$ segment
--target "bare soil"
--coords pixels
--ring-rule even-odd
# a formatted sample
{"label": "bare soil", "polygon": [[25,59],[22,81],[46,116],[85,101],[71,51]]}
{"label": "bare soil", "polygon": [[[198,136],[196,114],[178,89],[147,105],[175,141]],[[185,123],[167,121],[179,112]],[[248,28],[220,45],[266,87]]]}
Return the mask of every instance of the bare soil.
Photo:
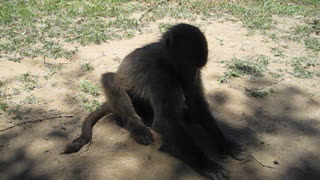
{"label": "bare soil", "polygon": [[[2,92],[9,94],[16,88],[21,90],[22,86],[17,77],[27,72],[38,76],[38,87],[31,91],[23,91],[18,95],[12,96],[12,103],[19,102],[28,96],[33,95],[39,102],[24,105],[18,110],[25,112],[21,119],[13,119],[14,115],[0,111],[0,179],[95,179],[134,180],[138,179],[171,180],[181,179],[186,180],[205,179],[179,161],[167,155],[157,151],[157,145],[147,146],[140,145],[130,138],[127,131],[119,127],[106,117],[97,123],[94,129],[93,142],[90,146],[85,146],[80,152],[69,155],[60,154],[68,142],[79,135],[82,121],[88,114],[81,106],[81,102],[73,98],[79,91],[78,85],[80,80],[89,80],[99,85],[100,74],[109,71],[114,72],[119,65],[122,58],[131,51],[147,43],[157,40],[160,34],[156,26],[151,25],[144,29],[142,33],[129,40],[113,41],[99,45],[93,45],[79,48],[79,52],[70,60],[60,59],[46,61],[52,66],[62,66],[56,73],[47,77],[48,69],[40,59],[26,59],[19,63],[15,63],[4,59],[0,60],[0,87]],[[306,56],[309,52],[301,43],[280,40],[274,41],[268,37],[259,33],[248,36],[247,30],[238,22],[226,21],[217,19],[211,22],[197,22],[207,37],[210,52],[208,65],[203,69],[203,79],[208,100],[211,105],[212,112],[225,132],[245,147],[246,151],[253,156],[244,162],[240,162],[227,158],[219,161],[230,173],[231,179],[240,180],[266,180],[270,179],[293,180],[311,180],[320,179],[320,80],[318,76],[311,79],[299,79],[287,74],[280,78],[276,78],[267,73],[262,77],[257,78],[244,77],[232,78],[227,83],[219,84],[217,80],[228,70],[221,61],[230,59],[234,57],[243,58],[262,54],[272,58],[268,67],[271,72],[281,68],[291,67],[282,63],[295,57]],[[245,88],[272,88],[274,92],[263,98],[255,98],[245,95]],[[275,56],[271,48],[285,46],[283,56]],[[80,67],[84,61],[89,62],[95,69],[91,71],[85,71]],[[280,22],[296,23],[300,20],[289,22],[285,19],[279,19],[278,28],[283,30],[287,27]],[[27,121],[35,121],[6,130],[2,129]],[[98,100],[103,101],[104,97],[100,95]],[[37,121],[52,117],[57,118]],[[56,116],[69,116],[73,116],[60,118]]]}

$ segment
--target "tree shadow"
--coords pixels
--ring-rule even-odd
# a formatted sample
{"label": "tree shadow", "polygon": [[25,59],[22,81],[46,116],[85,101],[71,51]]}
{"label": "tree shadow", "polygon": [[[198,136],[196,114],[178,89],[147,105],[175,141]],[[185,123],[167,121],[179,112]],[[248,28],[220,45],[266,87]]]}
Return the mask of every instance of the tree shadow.
{"label": "tree shadow", "polygon": [[[286,164],[280,164],[279,170],[275,170],[272,176],[282,179],[288,179],[289,176],[293,179],[320,179],[319,166],[319,155],[311,158],[306,151],[304,154],[296,156],[300,150],[299,148],[306,148],[298,146],[299,141],[308,141],[312,148],[319,147],[320,143],[316,143],[316,140],[320,138],[320,121],[318,117],[305,115],[305,113],[320,109],[320,104],[315,97],[298,87],[292,86],[287,86],[282,84],[275,88],[274,93],[270,93],[267,97],[261,98],[247,97],[244,95],[246,86],[257,87],[265,86],[270,87],[273,83],[262,78],[260,81],[246,81],[242,87],[238,86],[225,91],[214,91],[208,94],[208,100],[212,106],[213,114],[218,114],[217,119],[220,126],[223,130],[225,134],[248,148],[250,153],[252,151],[258,152],[267,149],[270,153],[271,149],[275,149],[274,156],[280,158],[287,152],[292,155],[289,159],[285,159]],[[265,167],[257,168],[253,168],[248,164],[244,163],[242,169],[244,171],[232,177],[236,179],[242,178],[249,179],[269,179],[265,177],[265,170],[257,170]],[[233,103],[242,105],[244,111],[237,111],[230,108]],[[292,166],[297,159],[301,159],[302,163]],[[235,97],[235,95],[239,95],[239,91],[243,92],[244,97]],[[279,144],[268,139],[276,139]],[[297,177],[287,175],[293,174],[294,171]],[[240,99],[241,103],[232,101]],[[297,104],[297,99],[303,102]],[[271,162],[271,166],[278,167]],[[256,161],[257,167],[261,166]],[[280,146],[274,148],[271,146]],[[305,146],[309,145],[305,142]]]}
{"label": "tree shadow", "polygon": [[298,159],[297,161],[298,161],[296,165],[288,167],[284,176],[283,180],[314,180],[319,179],[320,175],[320,157],[313,154],[306,154]]}
{"label": "tree shadow", "polygon": [[48,179],[51,175],[50,173],[40,174],[37,175],[32,173],[34,166],[36,166],[36,160],[28,158],[28,157],[25,152],[24,148],[19,148],[17,149],[16,149],[13,156],[7,160],[0,160],[0,174],[2,174],[2,178],[10,180],[26,179],[30,179],[41,180]]}

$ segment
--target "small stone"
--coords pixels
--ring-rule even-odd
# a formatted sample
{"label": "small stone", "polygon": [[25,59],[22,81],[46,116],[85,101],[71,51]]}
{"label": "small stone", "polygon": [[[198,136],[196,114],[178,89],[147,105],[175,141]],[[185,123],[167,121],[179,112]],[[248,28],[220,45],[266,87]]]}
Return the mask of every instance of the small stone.
{"label": "small stone", "polygon": [[279,165],[279,162],[276,160],[274,160],[273,163],[277,165]]}

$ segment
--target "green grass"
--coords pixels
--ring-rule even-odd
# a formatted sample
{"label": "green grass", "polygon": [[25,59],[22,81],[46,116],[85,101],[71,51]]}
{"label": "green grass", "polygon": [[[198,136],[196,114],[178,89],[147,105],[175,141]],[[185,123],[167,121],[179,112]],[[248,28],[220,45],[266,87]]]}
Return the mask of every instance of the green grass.
{"label": "green grass", "polygon": [[271,51],[274,55],[275,56],[284,56],[283,52],[285,51],[278,47],[274,47],[270,49],[272,50]]}
{"label": "green grass", "polygon": [[174,24],[166,23],[160,23],[158,26],[160,32],[163,33],[169,29],[167,28],[169,28]]}
{"label": "green grass", "polygon": [[299,42],[304,42],[304,44],[306,47],[307,48],[312,48],[310,49],[316,52],[317,46],[317,44],[315,47],[314,43],[316,43],[317,39],[314,39],[314,36],[318,36],[316,35],[320,33],[320,24],[319,20],[313,18],[310,20],[311,18],[305,18],[304,20],[305,22],[295,26],[290,29],[292,29],[290,33],[282,36],[281,38],[285,40],[287,40]]}
{"label": "green grass", "polygon": [[318,3],[309,3],[303,4],[298,2],[275,0],[266,0],[262,1],[241,1],[237,3],[225,3],[225,1],[221,1],[221,6],[231,14],[239,18],[243,22],[245,26],[251,29],[267,30],[273,27],[274,23],[275,23],[272,17],[274,15],[286,16],[291,15],[304,15],[304,16],[308,15],[312,16],[313,14],[317,13],[318,9]]}
{"label": "green grass", "polygon": [[6,102],[2,99],[0,99],[0,110],[6,112],[7,112],[8,107],[9,107],[7,103],[8,102]]}
{"label": "green grass", "polygon": [[258,77],[262,77],[263,75],[262,73],[266,71],[269,63],[269,58],[265,56],[261,55],[256,57],[249,58],[246,60],[242,60],[237,58],[233,58],[229,61],[227,63],[227,67],[228,71],[224,73],[224,76],[218,80],[219,83],[223,83],[227,81],[229,79],[233,77],[238,77],[247,75],[252,76]]}
{"label": "green grass", "polygon": [[7,97],[7,96],[4,92],[0,90],[0,110],[6,112],[8,107],[8,103],[5,101]]}
{"label": "green grass", "polygon": [[100,106],[101,106],[101,104],[98,100],[94,99],[91,99],[84,95],[79,95],[80,99],[82,103],[82,107],[88,112],[92,112]]}
{"label": "green grass", "polygon": [[34,90],[38,85],[38,76],[33,75],[29,73],[23,73],[23,74],[19,76],[19,80],[21,84],[22,82],[23,88],[24,90],[29,91]]}
{"label": "green grass", "polygon": [[102,90],[92,83],[88,81],[82,80],[81,82],[80,80],[79,87],[80,92],[78,95],[74,96],[72,96],[74,100],[75,99],[77,100],[81,103],[82,108],[89,112],[91,112],[93,111],[101,105],[98,98],[101,93],[102,92],[99,92]]}
{"label": "green grass", "polygon": [[298,25],[295,27],[294,28],[294,35],[299,35],[301,38],[306,37],[310,37],[308,36],[312,33],[315,33],[320,31],[320,23],[314,22],[313,23],[309,23],[302,25]]}
{"label": "green grass", "polygon": [[256,88],[250,89],[245,88],[245,94],[249,97],[259,98],[263,98],[267,96],[271,93],[274,93],[274,90],[272,88],[268,89],[263,88],[259,89]]}
{"label": "green grass", "polygon": [[306,48],[307,48],[315,52],[319,52],[320,50],[320,40],[319,40],[315,38],[309,38],[304,41]]}
{"label": "green grass", "polygon": [[[306,24],[300,25],[296,25],[298,26],[294,27],[292,34],[291,34],[285,37],[289,40],[297,41],[301,42],[302,41],[307,49],[309,49],[314,52],[316,53],[320,51],[320,39],[314,37],[318,35],[315,34],[320,34],[320,24],[319,20],[312,20],[310,23],[310,19]],[[310,36],[312,35],[316,35],[314,36]]]}
{"label": "green grass", "polygon": [[53,75],[61,71],[63,67],[62,66],[61,64],[56,64],[58,65],[52,64],[50,64],[46,66],[48,70],[50,75]]}
{"label": "green grass", "polygon": [[13,94],[14,95],[20,95],[21,94],[21,90],[17,88],[12,88]]}
{"label": "green grass", "polygon": [[[208,19],[223,16],[227,13],[237,18],[242,21],[245,27],[255,30],[266,30],[272,28],[274,24],[273,15],[280,15],[285,16],[300,15],[314,17],[314,15],[319,9],[319,0],[306,0],[302,1],[294,0],[271,0],[257,1],[251,0],[234,2],[230,0],[218,1],[194,0],[164,1],[160,5],[158,0],[147,0],[149,1],[135,0],[132,1],[124,0],[20,0],[2,0],[0,4],[0,35],[1,39],[0,46],[0,57],[16,62],[20,62],[23,58],[41,58],[45,61],[48,58],[71,58],[78,50],[77,45],[99,44],[113,40],[133,37],[140,32],[142,27],[152,22],[165,17],[193,20],[200,19]],[[313,41],[307,40],[306,47],[317,50],[317,44]],[[142,14],[146,12],[145,17],[139,21],[140,17],[130,17],[134,13],[138,13]],[[159,24],[159,28],[162,33],[169,24]],[[65,48],[71,44],[71,48]],[[148,12],[149,8],[153,10]]]}
{"label": "green grass", "polygon": [[275,33],[268,33],[264,32],[264,34],[274,41],[277,41],[279,38],[277,34]]}
{"label": "green grass", "polygon": [[82,108],[88,112],[92,112],[96,109],[102,105],[101,101],[98,96],[90,94],[91,93],[84,92],[82,91],[76,94],[67,94],[67,97],[72,99],[73,100],[77,101],[81,106],[81,108]]}
{"label": "green grass", "polygon": [[11,119],[16,119],[20,120],[24,118],[24,116],[32,111],[32,108],[27,107],[27,106],[23,100],[22,102],[16,103],[10,103],[10,106],[6,112],[9,114],[7,115],[13,115],[13,118]]}
{"label": "green grass", "polygon": [[28,106],[34,104],[39,103],[38,99],[35,96],[31,95],[29,96],[28,96],[24,99],[22,101],[16,102],[12,101],[8,101],[8,97],[7,99],[1,99],[0,97],[0,110],[1,110],[7,113],[7,115],[13,115],[12,119],[16,119],[20,120],[24,118],[24,116],[32,111],[32,108]]}
{"label": "green grass", "polygon": [[293,71],[288,73],[294,76],[294,77],[301,78],[313,78],[314,75],[317,75],[317,72],[312,71],[311,68],[313,68],[317,66],[319,66],[319,62],[312,60],[309,59],[305,57],[296,57],[298,58],[294,58],[291,63],[290,63],[293,68]]}
{"label": "green grass", "polygon": [[38,102],[38,101],[35,96],[31,95],[32,96],[28,96],[23,100],[22,104],[24,105],[27,104],[34,104]]}
{"label": "green grass", "polygon": [[261,29],[265,30],[266,29],[270,29],[272,26],[272,16],[267,13],[265,13],[261,7],[256,8],[248,7],[244,6],[246,5],[232,4],[228,4],[226,7],[227,10],[228,8],[229,13],[237,17],[244,23],[245,27],[252,29]]}
{"label": "green grass", "polygon": [[101,93],[99,91],[101,90],[96,86],[90,82],[88,81],[82,81],[84,80],[80,81],[79,88],[81,92],[89,94],[93,96],[97,96]]}
{"label": "green grass", "polygon": [[6,98],[7,96],[5,92],[4,94],[4,92],[0,90],[0,98]]}
{"label": "green grass", "polygon": [[64,0],[3,0],[0,5],[0,25],[1,29],[0,34],[1,39],[0,46],[0,56],[19,63],[23,58],[27,57],[34,58],[38,57],[49,58],[69,58],[78,51],[76,47],[72,49],[68,49],[63,46],[67,42],[77,42],[83,45],[90,44],[99,44],[111,39],[116,39],[129,37],[133,36],[138,29],[138,25],[137,20],[128,18],[128,15],[136,11],[139,11],[145,7],[134,1],[132,2],[121,0],[109,0],[101,1],[95,0],[91,1],[85,0],[72,0],[68,1]]}
{"label": "green grass", "polygon": [[89,63],[85,63],[81,65],[81,69],[85,70],[86,71],[90,71],[94,70],[94,67]]}

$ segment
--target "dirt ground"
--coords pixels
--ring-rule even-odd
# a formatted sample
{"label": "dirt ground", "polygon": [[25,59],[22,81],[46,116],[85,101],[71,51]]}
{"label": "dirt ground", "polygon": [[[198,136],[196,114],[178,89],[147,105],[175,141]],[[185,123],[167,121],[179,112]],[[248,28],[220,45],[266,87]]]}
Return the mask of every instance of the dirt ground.
{"label": "dirt ground", "polygon": [[[79,80],[89,80],[99,85],[100,74],[109,71],[115,71],[119,65],[122,58],[131,51],[149,42],[155,41],[160,35],[159,30],[151,25],[144,29],[142,33],[129,40],[112,41],[99,45],[93,45],[79,48],[79,52],[70,60],[61,59],[55,60],[47,60],[49,65],[62,67],[55,73],[48,75],[48,69],[40,59],[24,59],[21,64],[1,59],[0,63],[1,91],[8,94],[22,86],[18,78],[22,73],[30,73],[37,76],[37,87],[31,91],[22,91],[17,95],[12,96],[12,101],[19,102],[31,95],[37,99],[37,103],[27,103],[17,109],[24,113],[22,118],[14,120],[14,114],[0,112],[0,179],[97,179],[134,180],[138,179],[171,180],[181,179],[188,180],[205,179],[178,160],[157,151],[157,145],[147,146],[139,145],[130,138],[127,131],[117,126],[106,117],[97,123],[94,129],[93,142],[90,146],[85,146],[80,152],[69,155],[60,154],[68,142],[79,135],[82,121],[88,114],[81,106],[80,102],[71,96],[78,93],[78,86]],[[280,78],[276,78],[267,73],[262,77],[240,77],[230,79],[227,83],[219,84],[217,80],[228,70],[221,61],[230,59],[234,57],[243,58],[262,54],[271,58],[269,70],[285,68],[285,64],[280,62],[296,57],[306,56],[308,52],[301,43],[297,43],[293,41],[273,41],[268,36],[258,33],[249,36],[247,30],[238,22],[218,20],[210,22],[197,22],[207,37],[210,52],[209,61],[203,71],[203,79],[208,100],[211,106],[212,112],[225,132],[245,147],[246,151],[253,156],[244,162],[240,162],[227,158],[219,161],[230,173],[230,179],[239,180],[263,180],[267,179],[284,180],[311,180],[320,179],[320,80],[318,76],[311,79],[300,79],[287,74]],[[244,93],[246,88],[272,88],[274,92],[263,98],[257,98],[249,97]],[[271,49],[285,45],[283,56],[275,56]],[[89,62],[95,68],[91,71],[84,71],[80,65],[84,62]],[[277,28],[285,30],[287,20],[279,18]],[[33,121],[10,129],[4,129],[16,124],[29,121]],[[102,94],[98,96],[100,102],[105,99]],[[298,18],[292,21],[299,23]]]}

